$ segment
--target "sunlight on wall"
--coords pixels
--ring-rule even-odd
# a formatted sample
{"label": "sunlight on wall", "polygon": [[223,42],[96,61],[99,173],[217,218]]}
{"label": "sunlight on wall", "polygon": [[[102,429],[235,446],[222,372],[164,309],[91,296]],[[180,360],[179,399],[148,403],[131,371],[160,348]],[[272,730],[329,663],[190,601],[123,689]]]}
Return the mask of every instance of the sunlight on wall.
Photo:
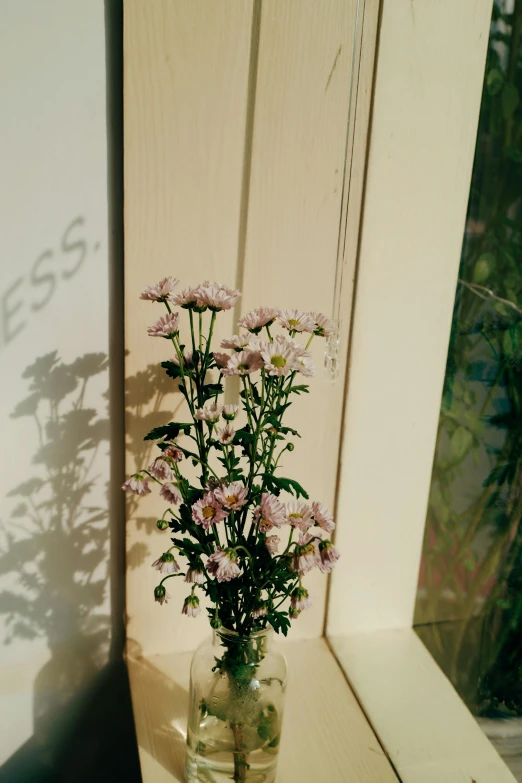
{"label": "sunlight on wall", "polygon": [[0,169],[0,209],[4,223],[0,239],[0,359],[2,366],[0,417],[2,440],[0,484],[0,765],[33,736],[44,743],[58,712],[106,659],[110,632],[108,552],[108,433],[107,420],[108,286],[104,6],[102,0],[3,0],[0,11]]}

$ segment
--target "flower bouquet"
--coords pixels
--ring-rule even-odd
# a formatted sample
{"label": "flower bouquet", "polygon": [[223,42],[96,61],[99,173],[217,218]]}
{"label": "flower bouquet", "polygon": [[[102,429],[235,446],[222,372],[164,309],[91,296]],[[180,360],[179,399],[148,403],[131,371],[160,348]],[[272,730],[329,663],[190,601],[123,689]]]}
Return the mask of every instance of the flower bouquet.
{"label": "flower bouquet", "polygon": [[[284,658],[270,650],[271,630],[287,634],[290,625],[312,602],[302,579],[314,567],[328,574],[340,556],[328,536],[335,527],[331,513],[319,502],[308,503],[308,494],[296,480],[278,474],[282,454],[293,451],[298,433],[284,423],[285,414],[295,397],[310,391],[302,380],[315,375],[309,348],[314,336],[329,337],[335,326],[324,314],[263,307],[246,314],[237,322],[241,330],[214,349],[212,342],[217,313],[233,308],[241,293],[216,283],[205,282],[195,288],[176,291],[178,280],[168,277],[143,292],[140,298],[165,305],[166,311],[148,330],[149,336],[165,338],[171,345],[170,359],[160,363],[186,400],[189,420],[156,427],[144,437],[156,441],[160,452],[150,465],[126,480],[123,489],[144,496],[156,484],[167,508],[156,526],[171,533],[171,543],[152,565],[162,574],[153,596],[160,605],[169,601],[168,579],[181,577],[190,588],[181,611],[190,618],[200,614],[200,593],[208,597],[210,626],[214,629],[213,643],[197,651],[192,667],[187,772],[189,780],[273,781],[279,744],[286,673]],[[226,378],[238,377],[241,389],[237,401],[223,404]],[[187,338],[181,338],[180,310],[187,312]]]}

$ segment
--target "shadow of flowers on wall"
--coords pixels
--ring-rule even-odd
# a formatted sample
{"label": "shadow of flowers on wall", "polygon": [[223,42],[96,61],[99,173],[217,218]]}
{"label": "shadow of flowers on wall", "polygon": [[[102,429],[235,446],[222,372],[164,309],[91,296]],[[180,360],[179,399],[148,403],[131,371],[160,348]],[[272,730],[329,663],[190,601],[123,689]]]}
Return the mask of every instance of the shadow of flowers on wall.
{"label": "shadow of flowers on wall", "polygon": [[24,371],[23,376],[29,383],[29,394],[13,410],[12,418],[30,417],[34,422],[35,438],[26,445],[29,452],[37,444],[32,460],[33,473],[7,494],[17,502],[8,521],[0,529],[0,578],[6,586],[0,592],[0,615],[4,616],[5,644],[17,639],[45,638],[52,657],[40,672],[35,683],[34,712],[35,731],[52,721],[56,710],[70,699],[107,659],[111,619],[107,596],[109,576],[109,507],[105,495],[106,477],[95,474],[99,450],[109,439],[108,418],[84,404],[92,378],[108,373],[107,357],[102,353],[87,354],[68,364],[61,362],[56,351],[39,358]]}

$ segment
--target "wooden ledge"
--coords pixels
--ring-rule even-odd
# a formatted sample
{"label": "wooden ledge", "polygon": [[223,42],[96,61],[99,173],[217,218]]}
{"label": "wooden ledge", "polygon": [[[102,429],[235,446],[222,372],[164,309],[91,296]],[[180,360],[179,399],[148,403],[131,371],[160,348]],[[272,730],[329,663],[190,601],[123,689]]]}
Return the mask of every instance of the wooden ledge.
{"label": "wooden ledge", "polygon": [[350,682],[365,708],[367,714],[403,783],[516,783],[514,776],[500,757],[450,683],[414,631],[409,629],[381,631],[349,636],[330,638],[332,647]]}
{"label": "wooden ledge", "polygon": [[[335,659],[323,639],[282,642],[281,648],[288,660],[290,674],[283,728],[283,738],[278,770],[278,783],[348,783],[397,783],[397,778]],[[184,782],[185,744],[191,653],[139,657],[129,641],[128,664],[143,783],[180,783]]]}

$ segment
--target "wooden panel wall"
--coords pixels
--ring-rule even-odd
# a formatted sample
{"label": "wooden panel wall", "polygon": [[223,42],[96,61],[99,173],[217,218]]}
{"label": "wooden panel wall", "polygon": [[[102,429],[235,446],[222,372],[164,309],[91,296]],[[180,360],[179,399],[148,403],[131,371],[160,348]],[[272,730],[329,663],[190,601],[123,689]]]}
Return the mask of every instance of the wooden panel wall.
{"label": "wooden panel wall", "polygon": [[[165,342],[148,339],[146,329],[159,311],[137,299],[144,286],[170,273],[190,285],[208,277],[239,285],[244,292],[240,312],[265,304],[318,309],[331,313],[342,201],[356,0],[284,0],[153,0],[125,0],[125,50],[126,324],[128,412],[128,470],[144,457],[141,439],[149,424],[166,420],[180,403],[178,394],[164,394],[166,386],[145,370],[150,363],[166,358]],[[150,563],[163,549],[165,540],[155,527],[156,514],[164,509],[151,495],[137,506],[131,502],[128,513],[128,598],[129,634],[147,653],[191,649],[209,631],[204,617],[194,622],[180,616],[184,585],[169,586],[173,604],[161,608],[153,603],[152,590],[156,582]],[[342,376],[334,386],[322,379],[323,342],[316,349],[318,372],[309,397],[295,405],[294,424],[303,435],[287,464],[288,472],[309,489],[311,496],[333,507],[343,395]],[[327,582],[319,574],[308,581],[316,603],[296,624],[293,636],[317,637],[322,632]],[[233,333],[233,313],[220,315],[220,335]],[[349,308],[351,284],[344,288]]]}

